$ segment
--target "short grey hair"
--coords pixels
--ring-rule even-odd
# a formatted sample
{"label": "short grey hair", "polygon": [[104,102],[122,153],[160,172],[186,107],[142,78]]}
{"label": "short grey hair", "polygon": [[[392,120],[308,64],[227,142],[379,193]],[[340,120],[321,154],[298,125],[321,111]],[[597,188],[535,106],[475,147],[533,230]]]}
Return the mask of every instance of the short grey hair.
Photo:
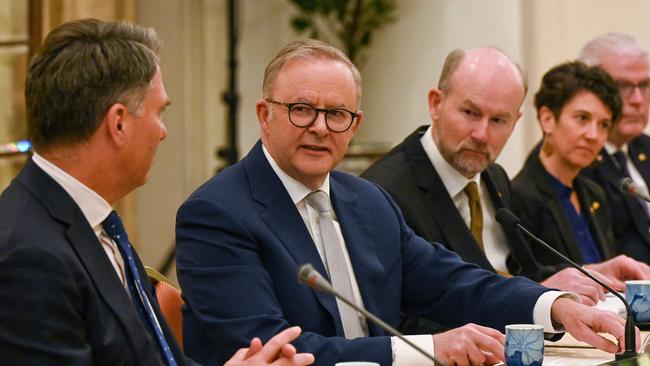
{"label": "short grey hair", "polygon": [[34,146],[37,150],[60,144],[72,144],[85,141],[96,131],[108,110],[115,103],[124,103],[131,113],[139,114],[140,107],[159,65],[159,51],[161,43],[153,29],[123,22],[106,22],[94,19],[83,19],[64,23],[50,32],[30,63],[26,81],[25,94],[28,116],[28,130]]}
{"label": "short grey hair", "polygon": [[264,98],[271,98],[270,92],[274,82],[283,66],[289,61],[293,59],[304,59],[308,60],[321,59],[327,59],[341,62],[348,66],[352,74],[357,90],[357,107],[360,106],[362,93],[360,72],[347,55],[338,49],[324,42],[313,39],[306,39],[292,42],[281,49],[266,67],[263,82],[263,94]]}
{"label": "short grey hair", "polygon": [[599,36],[588,42],[582,49],[579,54],[578,59],[590,66],[600,65],[605,56],[613,53],[622,56],[642,56],[648,59],[648,50],[629,34],[611,32]]}

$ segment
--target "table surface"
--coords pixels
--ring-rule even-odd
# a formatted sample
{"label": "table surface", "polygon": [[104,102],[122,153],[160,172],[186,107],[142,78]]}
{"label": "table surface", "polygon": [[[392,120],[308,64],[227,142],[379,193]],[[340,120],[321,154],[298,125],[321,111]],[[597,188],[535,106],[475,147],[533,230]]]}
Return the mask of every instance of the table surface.
{"label": "table surface", "polygon": [[[545,341],[545,345],[544,360],[543,364],[552,366],[575,365],[597,365],[614,360],[614,355],[594,348],[586,343],[577,340],[567,333],[562,339],[556,342]],[[650,332],[644,330],[641,334],[642,345],[650,342]],[[607,338],[613,339],[611,335],[604,334],[603,336]]]}

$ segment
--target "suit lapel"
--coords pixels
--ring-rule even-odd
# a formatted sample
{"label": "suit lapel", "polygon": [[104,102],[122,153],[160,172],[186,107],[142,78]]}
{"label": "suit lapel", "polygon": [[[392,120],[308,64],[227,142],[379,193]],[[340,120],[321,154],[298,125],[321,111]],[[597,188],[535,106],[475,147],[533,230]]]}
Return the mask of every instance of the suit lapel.
{"label": "suit lapel", "polygon": [[[96,287],[97,291],[113,314],[120,322],[129,340],[136,358],[141,360],[151,358],[142,354],[143,351],[148,351],[155,346],[151,341],[150,337],[143,337],[142,331],[145,331],[133,305],[93,230],[88,223],[80,209],[63,189],[50,177],[29,159],[19,179],[22,184],[43,204],[54,219],[67,225],[66,236],[68,240]],[[142,342],[148,342],[150,347],[142,347]]]}
{"label": "suit lapel", "polygon": [[[566,243],[566,249],[569,253],[571,258],[576,258],[578,262],[583,262],[583,258],[578,245],[572,233],[573,232],[560,201],[556,198],[554,189],[551,185],[546,171],[538,157],[535,157],[532,163],[532,167],[534,178],[533,180],[541,194],[548,209],[559,230],[558,230],[563,242]],[[537,233],[532,233],[537,235]]]}
{"label": "suit lapel", "polygon": [[[275,173],[264,156],[260,141],[256,145],[242,162],[248,175],[252,198],[265,207],[261,213],[261,218],[276,235],[278,239],[287,250],[296,263],[296,271],[301,264],[311,263],[317,271],[327,278],[327,272],[315,245],[303,220],[279,178]],[[344,335],[335,299],[330,295],[312,289],[314,295],[330,315],[339,335]]]}
{"label": "suit lapel", "polygon": [[650,156],[648,156],[649,152],[645,150],[640,139],[635,139],[628,145],[629,149],[629,155],[633,163],[642,176],[645,182],[650,182]]}
{"label": "suit lapel", "polygon": [[[641,205],[642,203],[634,197],[621,192],[619,188],[619,181],[623,176],[614,163],[612,156],[607,153],[604,148],[599,155],[598,169],[602,170],[602,174],[605,178],[604,184],[608,185],[610,190],[614,192],[618,192],[622,197],[624,203],[631,215],[633,222],[637,229],[644,237],[648,237],[648,222],[645,211]],[[635,157],[631,159],[643,177],[644,180],[649,181],[650,175],[650,166],[645,155],[640,148],[631,143],[629,146],[629,155]],[[639,158],[641,155],[642,159]]]}
{"label": "suit lapel", "polygon": [[434,221],[432,225],[437,225],[445,240],[444,244],[468,262],[477,264],[481,267],[495,271],[469,230],[442,181],[425,152],[419,140],[422,134],[420,129],[404,141],[405,155],[415,177],[418,187],[423,191],[424,203]]}
{"label": "suit lapel", "polygon": [[[372,239],[372,228],[370,224],[370,213],[363,209],[357,195],[342,184],[337,179],[337,173],[332,172],[330,180],[331,184],[331,198],[337,217],[354,272],[361,296],[364,302],[364,306],[372,312],[377,313],[383,308],[377,301],[384,298],[383,285],[385,278],[385,270],[377,255],[379,251]],[[373,323],[368,322],[370,334],[386,334]]]}
{"label": "suit lapel", "polygon": [[601,226],[595,216],[600,213],[597,211],[602,205],[602,203],[598,202],[581,181],[584,179],[579,176],[575,180],[574,187],[579,198],[582,214],[587,220],[592,233],[592,236],[594,241],[598,247],[603,260],[612,258],[615,254],[608,244],[604,234],[601,229]]}

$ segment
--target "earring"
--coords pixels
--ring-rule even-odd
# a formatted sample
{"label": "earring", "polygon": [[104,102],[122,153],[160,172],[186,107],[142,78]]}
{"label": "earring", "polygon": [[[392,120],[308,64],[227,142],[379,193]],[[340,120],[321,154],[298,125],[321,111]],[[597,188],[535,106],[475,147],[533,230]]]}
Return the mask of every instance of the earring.
{"label": "earring", "polygon": [[543,143],[542,147],[542,151],[547,157],[551,156],[553,152],[553,148],[551,144],[546,140],[544,140]]}

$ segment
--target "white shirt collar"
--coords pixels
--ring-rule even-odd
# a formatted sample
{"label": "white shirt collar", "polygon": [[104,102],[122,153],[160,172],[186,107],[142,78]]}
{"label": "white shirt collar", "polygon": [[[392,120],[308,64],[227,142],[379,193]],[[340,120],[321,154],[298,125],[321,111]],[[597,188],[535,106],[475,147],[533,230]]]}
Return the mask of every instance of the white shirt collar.
{"label": "white shirt collar", "polygon": [[57,182],[70,196],[79,207],[88,222],[97,234],[102,230],[101,224],[112,210],[111,205],[95,192],[64,171],[35,152],[33,153],[32,159],[36,165]]}
{"label": "white shirt collar", "polygon": [[[307,196],[313,191],[284,172],[275,161],[263,144],[262,146],[263,152],[267,160],[289,194],[295,206]],[[330,197],[330,184],[329,180],[330,176],[328,173],[323,183],[319,189],[325,192]]]}
{"label": "white shirt collar", "polygon": [[615,145],[608,141],[606,141],[604,145],[605,149],[609,155],[612,155],[620,150],[621,151],[626,155],[628,155],[628,145],[627,143],[623,144],[620,148],[616,147]]}
{"label": "white shirt collar", "polygon": [[480,174],[475,175],[472,179],[468,179],[449,164],[442,156],[433,140],[432,133],[432,128],[430,125],[429,127],[421,138],[420,141],[427,155],[441,179],[444,185],[451,197],[457,196],[465,187],[470,181],[475,181],[480,187]]}

